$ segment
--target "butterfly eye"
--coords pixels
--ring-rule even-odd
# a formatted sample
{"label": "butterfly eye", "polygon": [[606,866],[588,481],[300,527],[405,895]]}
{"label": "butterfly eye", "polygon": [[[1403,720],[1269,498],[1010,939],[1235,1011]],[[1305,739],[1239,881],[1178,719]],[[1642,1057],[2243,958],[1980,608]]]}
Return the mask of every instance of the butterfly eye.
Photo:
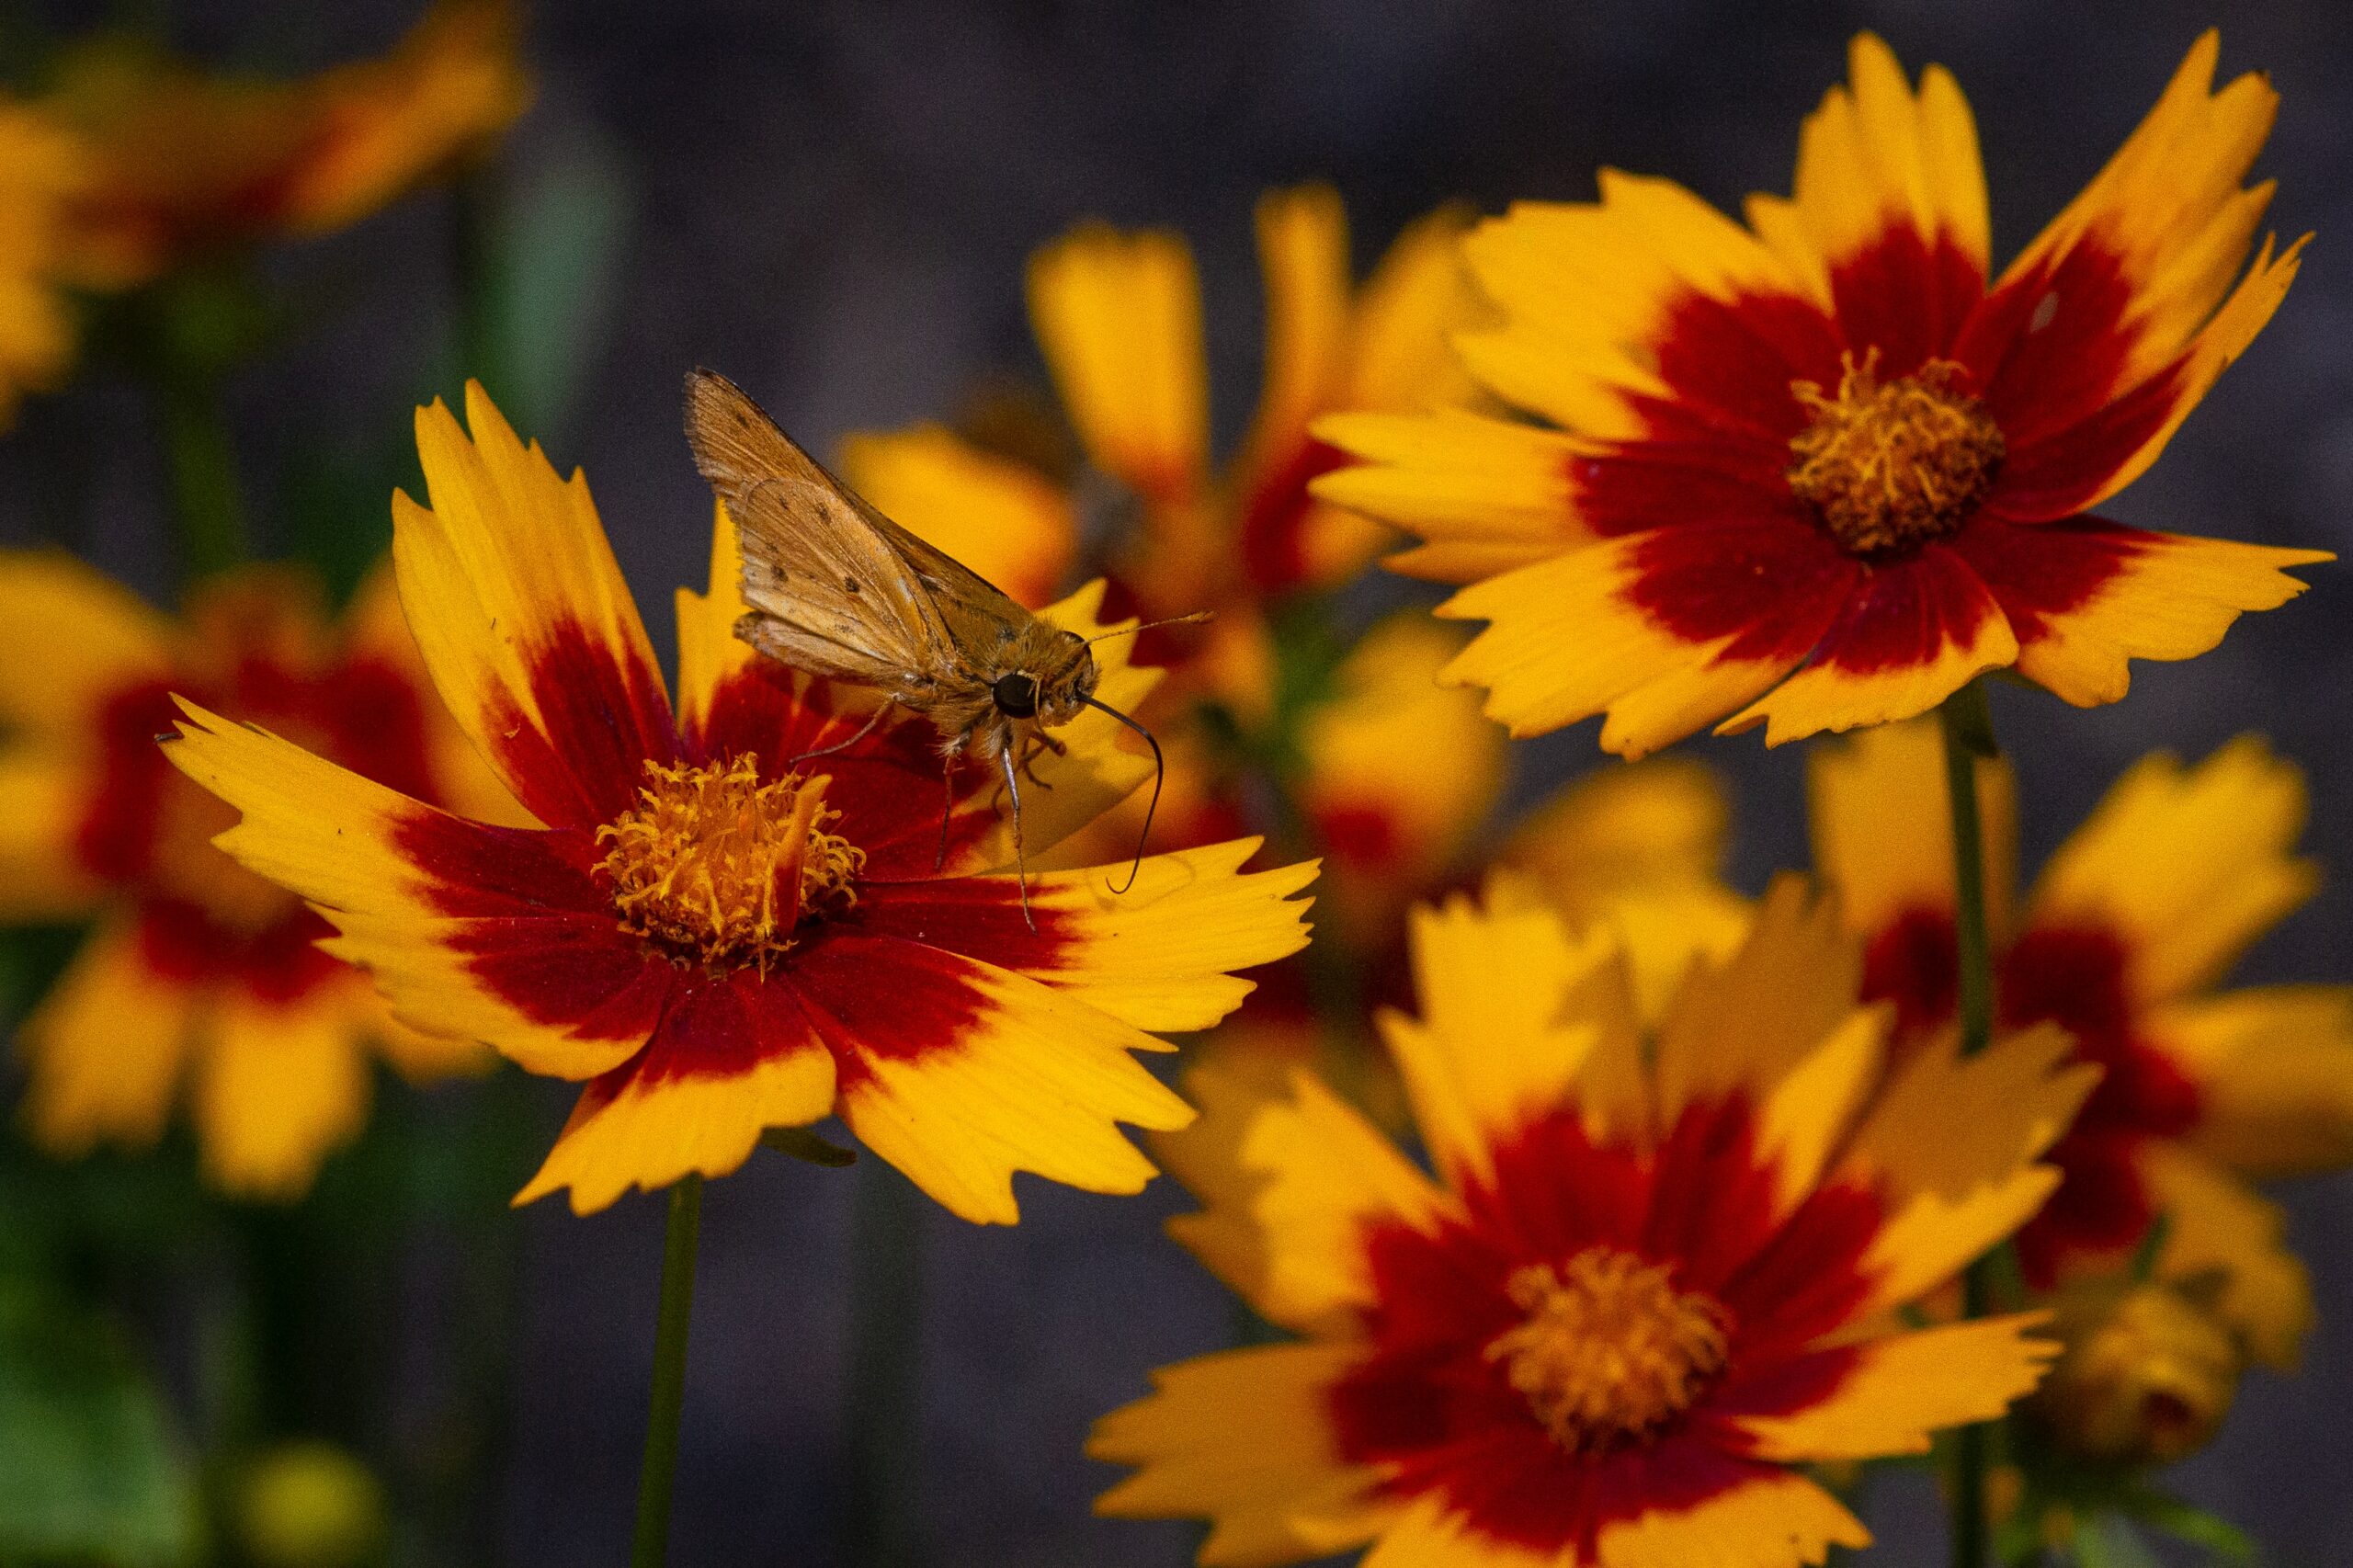
{"label": "butterfly eye", "polygon": [[1034,677],[1025,673],[1014,672],[999,676],[992,685],[992,694],[995,704],[1003,715],[1014,718],[1033,718],[1037,712],[1038,686]]}

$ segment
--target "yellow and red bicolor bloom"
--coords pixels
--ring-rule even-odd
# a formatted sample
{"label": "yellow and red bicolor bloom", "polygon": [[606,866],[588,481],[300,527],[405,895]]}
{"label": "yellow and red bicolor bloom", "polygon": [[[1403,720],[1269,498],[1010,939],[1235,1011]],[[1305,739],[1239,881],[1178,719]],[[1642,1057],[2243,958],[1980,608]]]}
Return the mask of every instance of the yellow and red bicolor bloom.
{"label": "yellow and red bicolor bloom", "polygon": [[2101,173],[1997,278],[1991,273],[1986,196],[1972,114],[1950,75],[1932,66],[1914,88],[1885,45],[1866,34],[1851,49],[1849,85],[1833,88],[1802,130],[1793,197],[1752,196],[1738,224],[1674,183],[1604,171],[1596,203],[1522,203],[1469,235],[1464,255],[1506,322],[1459,339],[1471,373],[1533,423],[1455,412],[1417,417],[1336,415],[1313,429],[1368,463],[1319,478],[1313,492],[1413,529],[1424,542],[1392,562],[1403,573],[1466,585],[1439,613],[1492,623],[1451,666],[1450,676],[1488,689],[1487,712],[1529,735],[1604,713],[1603,746],[1638,756],[1712,723],[1733,732],[1765,723],[1768,743],[1919,714],[1984,669],[2010,667],[2076,706],[2119,700],[2131,658],[2186,659],[2212,648],[2240,612],[2277,607],[2302,586],[2281,570],[2328,555],[2121,528],[2097,511],[2153,462],[2181,421],[2270,317],[2296,272],[2302,244],[2247,254],[2273,187],[2240,184],[2267,135],[2277,98],[2256,75],[2211,89],[2218,42],[2199,40],[2153,111]]}
{"label": "yellow and red bicolor bloom", "polygon": [[100,37],[67,51],[40,108],[80,138],[93,165],[93,180],[75,203],[71,258],[79,280],[97,289],[133,288],[181,264],[263,241],[314,236],[345,228],[474,157],[524,110],[531,91],[518,56],[518,24],[506,0],[441,0],[389,54],[290,82],[209,73],[131,37]]}
{"label": "yellow and red bicolor bloom", "polygon": [[305,1191],[324,1157],[365,1125],[374,1052],[415,1078],[480,1070],[491,1060],[471,1041],[434,1038],[393,1021],[363,977],[314,946],[328,928],[290,895],[237,866],[208,842],[231,815],[166,766],[153,739],[177,720],[174,691],[293,734],[359,772],[416,796],[515,821],[515,809],[435,699],[384,573],[364,586],[339,629],[326,621],[317,584],[290,568],[253,568],[199,585],[176,621],[63,553],[13,553],[0,558],[0,709],[13,733],[0,754],[0,917],[17,922],[93,919],[95,928],[51,994],[23,1027],[29,1131],[45,1149],[70,1157],[105,1142],[140,1147],[155,1142],[183,1092],[192,1104],[204,1171],[213,1185],[241,1195],[283,1199]]}
{"label": "yellow and red bicolor bloom", "polygon": [[[2336,985],[2217,989],[2239,952],[2316,890],[2317,868],[2293,852],[2306,811],[2300,773],[2247,736],[2190,768],[2160,753],[2134,766],[2044,868],[2020,910],[2015,893],[2013,790],[2003,764],[1981,763],[1997,1017],[2007,1028],[2048,1021],[2067,1030],[2078,1058],[2102,1069],[2101,1083],[2052,1157],[2067,1179],[2017,1243],[2028,1281],[2040,1289],[2123,1267],[2165,1215],[2157,1278],[2182,1282],[2220,1268],[2230,1276],[2219,1307],[2266,1361],[2290,1363],[2313,1314],[2304,1269],[2281,1243],[2283,1217],[2248,1181],[2353,1164],[2353,990]],[[1821,751],[1812,761],[1812,807],[1817,870],[1839,891],[1847,920],[1867,948],[1865,994],[1895,1006],[1902,1040],[1931,1039],[1953,1016],[1956,983],[1954,895],[1939,735],[1932,721],[1881,728]]]}
{"label": "yellow and red bicolor bloom", "polygon": [[[467,430],[438,403],[417,417],[430,508],[396,497],[394,558],[403,605],[447,706],[539,824],[518,829],[467,820],[335,766],[295,743],[188,706],[170,758],[243,813],[220,843],[244,864],[304,897],[335,929],[332,951],[370,971],[396,1013],[420,1028],[486,1041],[531,1072],[585,1082],[572,1118],[519,1202],[567,1187],[575,1210],[598,1210],[630,1188],[733,1171],[767,1128],[807,1124],[836,1111],[863,1142],[960,1216],[1010,1223],[1017,1169],[1098,1192],[1136,1191],[1154,1172],[1117,1124],[1170,1129],[1192,1113],[1130,1054],[1165,1047],[1152,1032],[1210,1027],[1250,989],[1232,973],[1301,948],[1306,864],[1243,876],[1252,840],[1147,858],[1124,895],[1127,867],[1030,874],[1026,912],[1006,813],[978,768],[945,774],[929,724],[899,715],[868,730],[860,698],[758,658],[732,633],[743,608],[733,526],[720,518],[708,594],[679,593],[680,676],[675,710],[581,475],[566,481],[470,385]],[[1040,756],[1021,822],[1034,854],[1133,789],[1151,763],[1109,717],[1091,711],[1056,732],[1068,755]],[[1099,646],[1102,699],[1130,709],[1154,683],[1113,642]],[[1061,625],[1093,634],[1099,586],[1049,609]]]}
{"label": "yellow and red bicolor bloom", "polygon": [[[1058,472],[936,424],[850,437],[843,450],[846,477],[881,509],[1033,607],[1044,603],[1080,559],[1083,516],[1118,491],[1131,517],[1108,545],[1117,593],[1150,618],[1214,610],[1210,625],[1145,632],[1138,656],[1171,671],[1145,718],[1170,745],[1170,779],[1154,837],[1181,846],[1230,836],[1244,818],[1230,759],[1191,729],[1193,709],[1213,702],[1256,737],[1275,721],[1279,655],[1268,618],[1282,598],[1345,580],[1391,536],[1368,519],[1312,497],[1307,482],[1341,460],[1307,427],[1330,409],[1418,410],[1457,402],[1470,391],[1447,339],[1479,312],[1456,250],[1464,218],[1444,210],[1408,228],[1361,287],[1351,283],[1347,220],[1336,192],[1312,187],[1267,193],[1256,211],[1268,320],[1261,403],[1241,453],[1221,472],[1211,457],[1201,301],[1191,252],[1179,234],[1084,224],[1032,256],[1029,282],[1031,319],[1090,472]],[[1461,637],[1402,617],[1375,629],[1293,716],[1297,804],[1326,851],[1329,906],[1354,931],[1386,925],[1453,858],[1500,789],[1506,746],[1468,694],[1430,690]],[[1141,829],[1141,799],[1087,836],[1085,852],[1108,858]],[[1421,760],[1411,769],[1394,766],[1402,745]]]}
{"label": "yellow and red bicolor bloom", "polygon": [[1370,1564],[1789,1568],[1870,1540],[1859,1523],[1798,1466],[1926,1450],[1934,1429],[1992,1417],[2032,1387],[2053,1349],[2021,1315],[1914,1330],[1900,1313],[2032,1214],[2058,1177],[2035,1161],[2090,1085],[2055,1028],[2009,1036],[1965,1061],[1948,1038],[1881,1083],[1888,1012],[1858,1003],[1860,952],[1831,908],[1787,879],[1769,893],[1745,942],[1723,962],[1697,965],[1654,1031],[1639,1025],[1621,951],[1605,931],[1575,935],[1524,891],[1419,913],[1414,940],[1421,1017],[1383,1019],[1435,1180],[1310,1074],[1195,1074],[1202,1122],[1159,1146],[1206,1208],[1171,1227],[1205,1264],[1297,1342],[1218,1353],[1158,1372],[1155,1392],[1099,1423],[1089,1451],[1138,1471],[1097,1504],[1116,1516],[1209,1517],[1204,1564],[1274,1565],[1370,1544]]}

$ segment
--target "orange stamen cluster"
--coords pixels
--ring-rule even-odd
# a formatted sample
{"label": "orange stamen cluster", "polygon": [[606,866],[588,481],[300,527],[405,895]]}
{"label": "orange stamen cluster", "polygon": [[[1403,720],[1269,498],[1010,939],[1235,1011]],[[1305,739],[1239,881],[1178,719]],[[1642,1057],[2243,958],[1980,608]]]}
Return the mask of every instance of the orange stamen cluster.
{"label": "orange stamen cluster", "polygon": [[766,963],[792,947],[799,926],[853,906],[865,852],[824,829],[841,814],[823,805],[828,778],[804,778],[797,773],[763,784],[755,757],[740,756],[725,764],[665,766],[648,761],[639,805],[597,830],[597,842],[610,846],[600,867],[622,927],[684,957],[718,968]]}
{"label": "orange stamen cluster", "polygon": [[1676,1290],[1671,1268],[1612,1247],[1594,1246],[1575,1254],[1563,1266],[1538,1265],[1518,1268],[1506,1279],[1506,1294],[1528,1316],[1486,1345],[1485,1358],[1504,1364],[1507,1381],[1557,1442],[1571,1453],[1597,1453],[1651,1437],[1694,1403],[1727,1363],[1730,1315],[1711,1296]]}
{"label": "orange stamen cluster", "polygon": [[1867,555],[1924,542],[1955,530],[1991,483],[2006,453],[2004,436],[1981,400],[1963,390],[1963,368],[1948,360],[1930,360],[1914,374],[1881,383],[1874,375],[1876,349],[1859,366],[1848,357],[1835,397],[1809,381],[1792,383],[1792,393],[1813,416],[1808,426],[1791,440],[1788,482],[1793,493],[1812,506],[1831,535],[1850,553]]}

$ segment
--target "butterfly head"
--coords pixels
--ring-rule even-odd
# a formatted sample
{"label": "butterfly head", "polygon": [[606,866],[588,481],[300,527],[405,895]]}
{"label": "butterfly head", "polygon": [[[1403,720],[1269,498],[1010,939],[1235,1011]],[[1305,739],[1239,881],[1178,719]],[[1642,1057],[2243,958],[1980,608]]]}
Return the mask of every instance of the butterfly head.
{"label": "butterfly head", "polygon": [[1096,690],[1099,669],[1083,640],[1065,631],[1056,629],[1032,654],[991,680],[989,693],[998,713],[1008,720],[1033,720],[1049,727],[1063,724],[1077,714]]}

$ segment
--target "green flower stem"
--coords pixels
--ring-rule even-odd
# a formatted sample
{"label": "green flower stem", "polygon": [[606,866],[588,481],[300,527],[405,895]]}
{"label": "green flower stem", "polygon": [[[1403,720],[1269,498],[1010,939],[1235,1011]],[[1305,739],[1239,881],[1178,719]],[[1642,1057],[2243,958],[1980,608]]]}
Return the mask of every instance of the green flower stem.
{"label": "green flower stem", "polygon": [[192,581],[244,561],[249,550],[233,433],[226,416],[218,376],[193,373],[170,377],[160,389],[160,409],[174,515],[176,521],[183,574]]}
{"label": "green flower stem", "polygon": [[702,1184],[701,1176],[689,1172],[670,1187],[648,1428],[641,1471],[637,1515],[631,1568],[662,1568],[666,1556],[673,1484],[679,1438]]}
{"label": "green flower stem", "polygon": [[[1983,826],[1977,790],[1977,761],[1997,754],[1984,684],[1973,680],[1948,699],[1939,710],[1955,859],[1957,957],[1961,1050],[1965,1056],[1983,1051],[1992,1036],[1995,999],[1984,872]],[[1951,1562],[1954,1568],[1984,1568],[1987,1554],[1986,1483],[1990,1450],[1990,1423],[1963,1426],[1955,1434]],[[1985,1314],[1991,1292],[1987,1261],[1980,1259],[1963,1276],[1963,1315],[1972,1319]]]}
{"label": "green flower stem", "polygon": [[920,1352],[923,1197],[911,1182],[883,1161],[870,1157],[860,1161],[854,1200],[850,1288],[853,1316],[848,1373],[847,1561],[855,1568],[910,1568],[920,1557],[917,1487],[921,1406]]}

